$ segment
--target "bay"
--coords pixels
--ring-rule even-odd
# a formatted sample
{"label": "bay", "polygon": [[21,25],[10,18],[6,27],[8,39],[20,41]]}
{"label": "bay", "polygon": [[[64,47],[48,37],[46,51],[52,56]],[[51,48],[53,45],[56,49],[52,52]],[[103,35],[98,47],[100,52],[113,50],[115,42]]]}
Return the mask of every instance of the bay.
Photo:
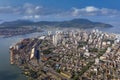
{"label": "bay", "polygon": [[27,78],[23,75],[22,75],[20,70],[17,66],[13,65],[10,64],[10,59],[9,48],[11,45],[15,45],[14,44],[22,39],[31,37],[35,37],[46,34],[45,32],[41,33],[35,33],[24,35],[17,36],[13,37],[3,38],[1,36],[0,41],[0,80],[27,80]]}

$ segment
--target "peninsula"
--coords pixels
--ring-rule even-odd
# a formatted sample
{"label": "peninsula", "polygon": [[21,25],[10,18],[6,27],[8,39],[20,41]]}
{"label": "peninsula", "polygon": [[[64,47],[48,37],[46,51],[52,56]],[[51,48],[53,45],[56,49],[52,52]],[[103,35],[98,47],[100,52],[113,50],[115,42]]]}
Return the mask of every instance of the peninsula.
{"label": "peninsula", "polygon": [[22,70],[24,75],[25,75],[31,80],[94,80],[92,79],[99,80],[119,80],[120,78],[120,35],[116,34],[108,33],[103,32],[96,29],[91,31],[84,30],[80,30],[76,29],[78,30],[60,31],[55,31],[57,32],[53,33],[50,31],[48,31],[48,35],[42,36],[35,38],[30,38],[24,39],[14,45],[10,47],[10,60],[11,64],[15,64],[16,65]]}

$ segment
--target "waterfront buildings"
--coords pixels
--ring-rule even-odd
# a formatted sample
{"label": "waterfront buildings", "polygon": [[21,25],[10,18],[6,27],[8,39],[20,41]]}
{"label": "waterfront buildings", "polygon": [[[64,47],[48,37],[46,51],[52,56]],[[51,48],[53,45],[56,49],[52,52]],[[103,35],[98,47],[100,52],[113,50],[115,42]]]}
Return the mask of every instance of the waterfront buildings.
{"label": "waterfront buildings", "polygon": [[[58,32],[58,31],[54,34],[49,33],[48,35],[44,36],[44,38],[25,39],[23,41],[19,42],[14,46],[11,48],[11,52],[14,54],[11,61],[15,61],[13,63],[23,67],[21,68],[29,73],[26,75],[30,77],[30,78],[42,80],[46,79],[62,80],[66,79],[67,80],[112,80],[119,80],[120,78],[120,42],[118,36],[119,35],[113,34],[105,33],[98,30],[89,31],[83,30],[71,30],[73,31],[68,31]],[[22,46],[18,48],[14,47],[18,45],[18,44]],[[17,58],[14,56],[18,55],[18,57]],[[20,64],[21,60],[23,62]]]}

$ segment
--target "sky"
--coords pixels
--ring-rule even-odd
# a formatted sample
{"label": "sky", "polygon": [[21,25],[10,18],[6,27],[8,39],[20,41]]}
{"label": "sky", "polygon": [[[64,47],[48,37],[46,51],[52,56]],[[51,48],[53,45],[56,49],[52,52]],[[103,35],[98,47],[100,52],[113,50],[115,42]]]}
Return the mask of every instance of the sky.
{"label": "sky", "polygon": [[89,19],[93,21],[97,21],[104,22],[112,24],[119,26],[120,25],[119,20],[120,22],[120,0],[0,0],[0,22],[7,21],[11,21],[21,19],[27,20],[40,21],[60,21],[72,19],[77,18],[84,18]]}

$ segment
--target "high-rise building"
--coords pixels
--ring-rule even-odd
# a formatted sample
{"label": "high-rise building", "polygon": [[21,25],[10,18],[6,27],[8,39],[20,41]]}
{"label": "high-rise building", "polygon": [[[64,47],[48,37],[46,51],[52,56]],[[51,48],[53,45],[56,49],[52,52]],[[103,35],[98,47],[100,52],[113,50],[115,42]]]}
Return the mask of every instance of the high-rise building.
{"label": "high-rise building", "polygon": [[38,50],[34,47],[35,48],[32,48],[31,52],[30,59],[36,59],[38,63],[40,59],[40,51]]}
{"label": "high-rise building", "polygon": [[32,48],[30,58],[31,60],[34,56],[35,52],[35,48]]}
{"label": "high-rise building", "polygon": [[53,35],[53,43],[56,47],[58,40],[58,39],[56,35]]}
{"label": "high-rise building", "polygon": [[53,35],[53,43],[56,47],[59,41],[60,43],[62,38],[62,37],[61,33],[62,35],[62,32],[58,31],[57,30],[55,35]]}

